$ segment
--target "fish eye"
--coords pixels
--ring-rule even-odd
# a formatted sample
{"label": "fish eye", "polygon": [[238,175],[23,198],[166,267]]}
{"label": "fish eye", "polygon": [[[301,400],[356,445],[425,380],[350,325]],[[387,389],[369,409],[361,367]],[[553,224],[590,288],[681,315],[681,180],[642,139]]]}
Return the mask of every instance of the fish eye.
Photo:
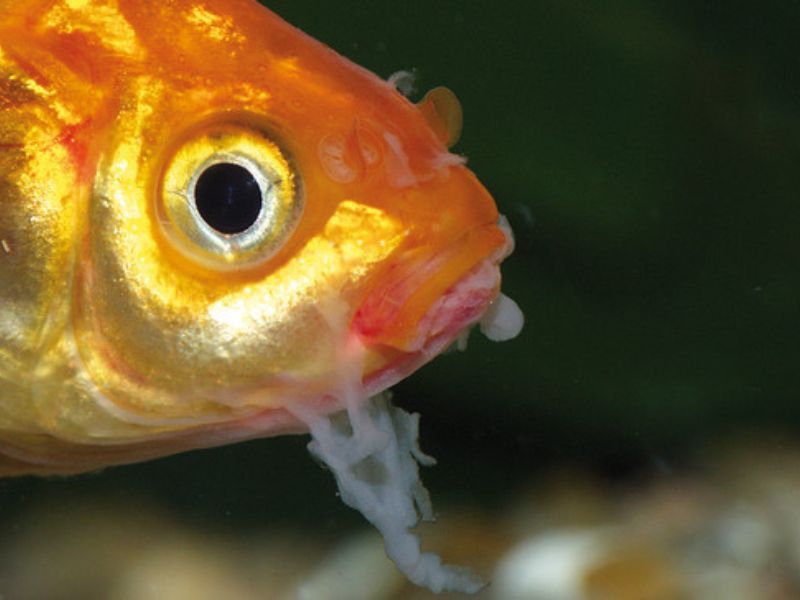
{"label": "fish eye", "polygon": [[193,260],[211,268],[237,267],[266,260],[281,248],[293,231],[302,212],[302,199],[299,193],[299,179],[291,162],[279,146],[260,130],[232,124],[213,127],[192,136],[178,147],[167,162],[160,183],[158,219],[167,238],[181,253]]}
{"label": "fish eye", "polygon": [[215,164],[205,169],[196,182],[194,192],[194,200],[200,215],[209,226],[222,234],[240,234],[248,230],[257,220],[263,206],[263,191],[256,178],[246,167],[233,163],[226,162]]}

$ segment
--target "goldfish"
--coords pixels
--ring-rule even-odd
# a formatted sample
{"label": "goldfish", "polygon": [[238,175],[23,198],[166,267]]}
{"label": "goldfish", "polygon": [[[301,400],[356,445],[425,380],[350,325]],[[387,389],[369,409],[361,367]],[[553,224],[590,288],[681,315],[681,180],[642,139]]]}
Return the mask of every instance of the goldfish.
{"label": "goldfish", "polygon": [[[453,92],[437,87],[415,105],[387,81],[348,61],[252,0],[0,0],[0,476],[78,473],[199,448],[288,433],[312,433],[311,451],[331,467],[345,502],[358,509],[383,532],[388,553],[414,582],[436,589],[477,590],[473,579],[422,550],[408,528],[433,514],[416,466],[433,462],[417,445],[417,418],[392,404],[384,392],[447,348],[479,321],[489,337],[503,340],[518,334],[523,319],[517,306],[500,292],[500,264],[513,248],[512,234],[491,196],[451,147],[461,130],[461,108]],[[367,463],[381,466],[391,475],[376,483],[352,467]]]}

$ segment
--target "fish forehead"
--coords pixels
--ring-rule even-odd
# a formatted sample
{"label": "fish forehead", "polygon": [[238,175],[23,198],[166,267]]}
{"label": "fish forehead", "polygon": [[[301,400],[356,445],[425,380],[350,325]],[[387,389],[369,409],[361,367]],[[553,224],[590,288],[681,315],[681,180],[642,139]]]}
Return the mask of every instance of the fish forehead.
{"label": "fish forehead", "polygon": [[[195,0],[34,0],[26,3],[0,2],[0,27],[6,38],[10,32],[25,33],[66,63],[78,58],[92,67],[91,76],[103,76],[103,67],[131,61],[146,65],[165,79],[185,77],[189,73],[212,75],[219,81],[239,80],[244,76],[260,73],[281,74],[306,91],[344,89],[367,72],[350,64],[344,65],[342,58],[314,39],[293,27],[254,0],[228,0],[224,2],[199,2]],[[305,82],[301,76],[309,70],[316,70],[318,79]],[[73,64],[79,72],[81,65]]]}
{"label": "fish forehead", "polygon": [[[227,1],[220,10],[221,3],[211,3],[174,1],[158,2],[150,0],[127,2],[123,0],[35,0],[30,3],[14,3],[1,7],[0,24],[6,39],[10,33],[25,34],[52,52],[54,56],[74,66],[77,70],[89,66],[82,74],[97,79],[102,78],[105,69],[116,64],[138,62],[160,71],[163,77],[180,77],[193,70],[217,73],[221,76],[240,77],[242,68],[228,69],[233,64],[241,65],[246,53],[259,52],[261,61],[265,60],[264,52],[271,53],[273,36],[264,32],[283,26],[290,33],[291,28],[259,4],[248,0],[243,2]],[[253,21],[259,22],[260,28],[252,27]],[[226,72],[218,68],[222,65],[229,67]]]}
{"label": "fish forehead", "polygon": [[[270,116],[273,126],[289,129],[298,148],[316,150],[322,132],[341,137],[351,132],[359,120],[377,122],[387,131],[385,140],[401,149],[414,145],[413,157],[420,163],[434,163],[442,152],[420,112],[409,102],[401,101],[393,87],[282,20],[254,0],[233,0],[223,3],[189,1],[65,0],[10,6],[8,13],[0,16],[0,44],[53,99],[73,110],[72,121],[78,123],[80,114],[114,117],[114,105],[140,101],[135,82],[143,76],[163,84],[173,94],[193,95],[206,110],[246,108]],[[93,135],[100,129],[102,118],[93,118]],[[14,49],[25,47],[25,55]]]}

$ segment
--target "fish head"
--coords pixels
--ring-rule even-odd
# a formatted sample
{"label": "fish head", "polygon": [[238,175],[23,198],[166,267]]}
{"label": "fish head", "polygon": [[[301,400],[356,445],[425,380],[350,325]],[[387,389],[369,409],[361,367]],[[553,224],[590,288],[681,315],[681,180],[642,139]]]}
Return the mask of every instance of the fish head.
{"label": "fish head", "polygon": [[334,410],[344,378],[363,387],[365,395],[380,391],[431,359],[485,312],[500,290],[499,264],[512,248],[509,230],[502,226],[493,198],[446,143],[454,137],[455,96],[444,91],[415,106],[390,84],[346,60],[250,0],[235,0],[224,5],[176,0],[161,3],[118,0],[130,33],[115,51],[88,57],[97,88],[107,94],[105,104],[90,117],[91,140],[80,158],[87,199],[85,232],[77,250],[73,333],[80,363],[95,392],[118,416],[140,425],[177,429],[282,409],[289,402],[327,401]]}

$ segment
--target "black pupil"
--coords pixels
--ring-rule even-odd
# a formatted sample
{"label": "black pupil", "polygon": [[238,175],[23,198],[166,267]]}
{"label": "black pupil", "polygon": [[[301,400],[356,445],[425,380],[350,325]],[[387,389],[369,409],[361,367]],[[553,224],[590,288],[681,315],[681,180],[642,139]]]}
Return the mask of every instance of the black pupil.
{"label": "black pupil", "polygon": [[219,163],[209,167],[200,175],[195,187],[195,203],[200,214],[207,224],[219,232],[226,234],[236,234],[244,232],[252,226],[257,219],[262,207],[262,194],[258,183],[249,170],[237,164],[227,163]]}

